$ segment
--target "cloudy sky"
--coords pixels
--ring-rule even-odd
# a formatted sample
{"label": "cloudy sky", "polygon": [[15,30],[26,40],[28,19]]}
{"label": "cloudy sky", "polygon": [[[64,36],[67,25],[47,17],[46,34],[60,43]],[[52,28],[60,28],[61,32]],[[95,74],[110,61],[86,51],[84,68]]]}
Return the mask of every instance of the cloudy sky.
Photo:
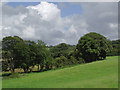
{"label": "cloudy sky", "polygon": [[2,35],[3,37],[8,36],[12,36],[17,35],[24,39],[29,40],[42,40],[48,45],[55,45],[61,43],[67,43],[73,45],[77,44],[80,37],[89,32],[95,32],[99,33],[103,35],[109,39],[113,40],[118,38],[118,6],[117,2],[115,3],[111,2],[107,3],[93,2],[86,3],[88,2],[82,3],[71,3],[65,2],[67,3],[60,2],[62,3],[52,2],[36,2],[26,3],[28,2],[21,3],[17,3],[13,2],[15,3],[6,3],[2,5],[2,26],[0,26],[0,28],[2,31]]}

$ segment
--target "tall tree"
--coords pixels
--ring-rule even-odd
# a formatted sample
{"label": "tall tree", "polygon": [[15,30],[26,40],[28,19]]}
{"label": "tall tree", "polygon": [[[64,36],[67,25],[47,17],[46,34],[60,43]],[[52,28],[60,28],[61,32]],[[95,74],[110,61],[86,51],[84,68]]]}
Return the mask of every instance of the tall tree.
{"label": "tall tree", "polygon": [[31,66],[33,67],[29,70],[33,71],[32,70],[36,64],[35,59],[36,61],[37,48],[36,43],[34,41],[26,40],[25,42],[29,47],[30,51],[29,55],[30,53],[30,64],[29,62],[30,66]]}
{"label": "tall tree", "polygon": [[37,49],[36,50],[36,63],[38,66],[38,71],[39,69],[39,64],[41,68],[40,71],[43,71],[43,66],[44,68],[46,58],[47,56],[45,50],[46,52],[46,45],[43,41],[39,40],[38,41],[36,45]]}
{"label": "tall tree", "polygon": [[[12,73],[13,71],[14,73],[14,69],[16,68],[15,65],[14,61],[15,62],[13,51],[14,46],[18,43],[20,42],[24,42],[23,41],[20,37],[16,36],[13,37],[9,36],[4,38],[3,37],[2,44],[2,51],[5,51],[7,55],[4,57],[8,58],[6,60],[9,60],[9,67]],[[3,54],[5,53],[3,52],[2,52]],[[10,57],[8,57],[8,56],[9,56]]]}
{"label": "tall tree", "polygon": [[31,65],[30,53],[30,49],[28,45],[27,44],[23,42],[20,42],[18,43],[14,46],[13,51],[15,62],[14,62],[16,67],[19,68],[23,68],[26,73]]}

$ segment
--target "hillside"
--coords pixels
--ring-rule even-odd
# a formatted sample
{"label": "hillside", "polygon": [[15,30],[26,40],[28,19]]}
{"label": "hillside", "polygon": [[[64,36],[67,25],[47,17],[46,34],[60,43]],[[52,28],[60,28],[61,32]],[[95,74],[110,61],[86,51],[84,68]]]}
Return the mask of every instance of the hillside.
{"label": "hillside", "polygon": [[77,65],[69,68],[70,67],[66,68],[57,70],[53,70],[40,73],[31,73],[25,76],[18,78],[8,79],[4,79],[2,82],[3,89],[4,88],[117,88],[118,86],[118,56],[114,56],[110,57],[107,57],[107,59],[102,61],[98,61],[86,64]]}

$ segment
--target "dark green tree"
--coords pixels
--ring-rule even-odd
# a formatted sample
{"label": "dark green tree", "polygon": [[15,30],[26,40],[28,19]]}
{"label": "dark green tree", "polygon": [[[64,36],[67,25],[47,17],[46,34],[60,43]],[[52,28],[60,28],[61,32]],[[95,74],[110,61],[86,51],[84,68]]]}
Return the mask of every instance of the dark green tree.
{"label": "dark green tree", "polygon": [[[36,45],[36,60],[35,60],[38,67],[38,71],[40,68],[40,71],[44,71],[43,70],[45,64],[45,61],[47,57],[46,50],[46,45],[43,41],[39,40],[38,41]],[[39,68],[39,66],[40,66],[40,67]]]}
{"label": "dark green tree", "polygon": [[[14,71],[16,67],[15,66],[15,62],[14,64],[15,61],[13,51],[14,46],[18,43],[20,42],[24,42],[23,41],[20,37],[16,36],[13,37],[9,36],[4,38],[3,37],[2,44],[2,54],[6,56],[3,57],[7,60],[9,60],[6,62],[9,62],[9,66],[8,64],[10,70],[12,71],[10,72],[14,72]],[[5,52],[5,53],[4,54],[4,52]],[[6,54],[7,55],[5,55],[5,54]]]}
{"label": "dark green tree", "polygon": [[107,52],[107,56],[116,56],[120,55],[120,39],[116,40],[111,41],[113,49],[112,47],[112,51]]}
{"label": "dark green tree", "polygon": [[31,64],[30,54],[30,50],[29,46],[25,43],[24,42],[21,42],[17,43],[14,47],[13,52],[14,50],[13,54],[14,52],[14,57],[15,61],[14,62],[16,67],[19,68],[23,68],[25,72],[28,72],[30,66],[31,66],[30,62]]}
{"label": "dark green tree", "polygon": [[45,70],[51,70],[53,66],[54,62],[54,61],[53,57],[52,57],[50,52],[48,48],[46,48],[46,52],[45,50],[46,54],[45,66]]}
{"label": "dark green tree", "polygon": [[60,57],[60,56],[64,56],[68,58],[69,56],[69,52],[74,51],[75,47],[74,45],[64,44],[66,43],[62,43],[58,45],[51,47],[53,46],[50,46],[50,50],[52,54],[53,58]]}
{"label": "dark green tree", "polygon": [[2,62],[2,71],[7,71],[8,69],[8,62],[7,61],[4,61],[0,62],[1,64]]}
{"label": "dark green tree", "polygon": [[80,38],[79,42],[78,42],[76,50],[77,48],[79,57],[82,57],[85,61],[86,62],[90,62],[95,61],[101,59],[105,59],[106,57],[106,52],[107,52],[112,48],[108,40],[103,36],[97,33],[93,32],[89,33]]}
{"label": "dark green tree", "polygon": [[30,52],[30,62],[29,63],[31,67],[30,70],[31,72],[32,70],[36,64],[36,61],[37,49],[36,43],[33,41],[27,40],[29,41],[25,41],[25,43],[29,46]]}
{"label": "dark green tree", "polygon": [[13,67],[13,62],[11,61],[14,61],[10,59],[12,58],[11,52],[7,51],[2,51],[2,67],[3,71],[5,71],[9,68],[11,71],[12,69],[14,66]]}

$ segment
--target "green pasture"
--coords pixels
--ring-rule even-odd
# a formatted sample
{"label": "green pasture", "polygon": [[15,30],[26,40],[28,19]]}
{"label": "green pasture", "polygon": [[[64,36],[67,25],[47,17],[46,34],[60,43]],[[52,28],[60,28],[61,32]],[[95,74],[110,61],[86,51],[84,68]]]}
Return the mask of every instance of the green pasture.
{"label": "green pasture", "polygon": [[2,87],[5,88],[117,88],[118,86],[118,56],[113,56],[111,57],[107,57],[106,60],[93,62],[92,63],[82,64],[71,67],[64,68],[62,69],[46,71],[46,72],[33,73],[29,73],[26,75],[22,76],[18,78],[13,78],[3,79],[2,82]]}

